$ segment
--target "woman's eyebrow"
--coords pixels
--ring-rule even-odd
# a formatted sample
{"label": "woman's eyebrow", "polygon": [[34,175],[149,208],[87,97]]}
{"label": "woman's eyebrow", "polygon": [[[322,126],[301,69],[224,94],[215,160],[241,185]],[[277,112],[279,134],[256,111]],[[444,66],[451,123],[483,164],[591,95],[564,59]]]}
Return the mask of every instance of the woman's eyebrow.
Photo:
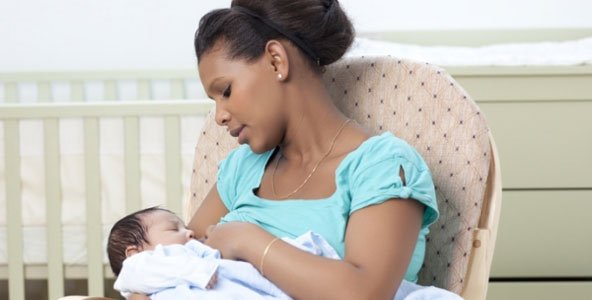
{"label": "woman's eyebrow", "polygon": [[[224,78],[224,76],[219,76],[221,77],[218,77],[212,80],[208,86],[207,85],[206,93],[211,90],[214,84],[218,81]],[[208,97],[212,99],[214,98],[212,97],[211,97],[208,93],[207,95]]]}

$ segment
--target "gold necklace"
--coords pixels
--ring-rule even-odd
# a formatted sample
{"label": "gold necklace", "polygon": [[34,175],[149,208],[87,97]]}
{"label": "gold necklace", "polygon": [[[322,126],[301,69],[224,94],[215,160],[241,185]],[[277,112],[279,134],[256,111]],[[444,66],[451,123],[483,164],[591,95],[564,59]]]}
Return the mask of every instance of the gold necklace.
{"label": "gold necklace", "polygon": [[341,126],[332,140],[330,148],[316,164],[308,175],[305,179],[295,190],[288,194],[284,196],[278,196],[276,192],[274,183],[275,173],[282,157],[281,152],[278,154],[280,155],[277,160],[274,168],[272,172],[272,176],[271,180],[272,190],[273,194],[279,199],[286,199],[288,198],[300,190],[308,181],[316,171],[318,167],[323,161],[332,151],[335,145],[336,140],[342,131],[345,127],[352,119],[347,119]]}

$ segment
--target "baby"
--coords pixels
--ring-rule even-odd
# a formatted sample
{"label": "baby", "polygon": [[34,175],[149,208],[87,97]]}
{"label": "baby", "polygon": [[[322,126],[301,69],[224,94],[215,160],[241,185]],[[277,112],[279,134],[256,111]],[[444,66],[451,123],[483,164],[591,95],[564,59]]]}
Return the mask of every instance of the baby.
{"label": "baby", "polygon": [[[246,262],[221,259],[219,251],[215,250],[193,238],[193,232],[187,228],[180,218],[170,211],[155,206],[131,214],[118,221],[111,230],[108,240],[107,252],[112,270],[118,276],[114,286],[126,299],[131,293],[141,293],[149,295],[151,299],[187,299],[191,298],[208,299],[290,299],[287,295],[260,274],[254,266]],[[318,255],[337,256],[332,247],[317,235],[311,232],[293,240],[283,239],[295,246]]]}
{"label": "baby", "polygon": [[[165,299],[292,299],[262,275],[255,267],[247,262],[222,259],[218,251],[193,238],[193,232],[187,228],[181,219],[169,210],[156,207],[151,207],[131,214],[116,222],[110,232],[107,249],[111,268],[117,277],[114,287],[126,298],[133,293],[147,294],[152,300]],[[459,296],[448,291],[433,287],[425,287],[403,280],[394,300],[444,299],[459,300]],[[294,239],[285,238],[281,240],[310,253],[333,259],[340,259],[337,253],[324,238],[310,231]]]}

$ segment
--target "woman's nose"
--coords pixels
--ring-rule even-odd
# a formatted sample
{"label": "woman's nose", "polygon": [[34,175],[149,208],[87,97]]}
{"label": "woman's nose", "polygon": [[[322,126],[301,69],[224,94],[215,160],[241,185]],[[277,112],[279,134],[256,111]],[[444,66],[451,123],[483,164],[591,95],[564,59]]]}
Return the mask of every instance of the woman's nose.
{"label": "woman's nose", "polygon": [[221,106],[217,104],[216,106],[215,119],[218,125],[221,126],[225,125],[229,122],[230,118],[230,114],[227,111],[220,107]]}

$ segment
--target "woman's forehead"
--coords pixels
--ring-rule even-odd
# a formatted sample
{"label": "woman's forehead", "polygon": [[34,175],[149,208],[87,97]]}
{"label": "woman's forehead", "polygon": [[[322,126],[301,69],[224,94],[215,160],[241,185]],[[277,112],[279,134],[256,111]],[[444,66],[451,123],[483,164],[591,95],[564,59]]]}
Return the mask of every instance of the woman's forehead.
{"label": "woman's forehead", "polygon": [[228,56],[225,50],[221,49],[212,49],[202,55],[198,66],[201,78],[213,78],[217,77],[222,76],[227,73],[235,71],[247,67],[245,61],[241,59],[233,59]]}

